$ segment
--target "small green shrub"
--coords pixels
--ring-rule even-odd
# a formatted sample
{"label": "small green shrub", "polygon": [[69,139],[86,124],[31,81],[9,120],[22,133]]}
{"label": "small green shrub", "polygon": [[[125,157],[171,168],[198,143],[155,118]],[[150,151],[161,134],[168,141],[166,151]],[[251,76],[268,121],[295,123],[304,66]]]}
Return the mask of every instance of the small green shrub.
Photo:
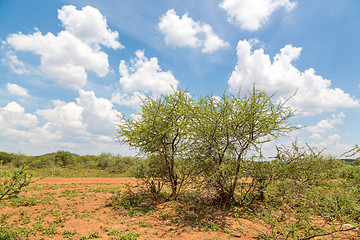
{"label": "small green shrub", "polygon": [[19,168],[23,166],[24,165],[28,165],[33,159],[33,157],[26,156],[22,154],[15,154],[12,156],[14,156],[11,162],[11,165],[16,168]]}
{"label": "small green shrub", "polygon": [[130,233],[125,233],[119,236],[120,237],[116,239],[127,240],[136,240],[140,235],[140,233],[128,232]]}
{"label": "small green shrub", "polygon": [[10,229],[7,227],[1,226],[0,229],[0,240],[18,240],[22,239],[20,238],[21,232],[14,230]]}
{"label": "small green shrub", "polygon": [[0,152],[0,163],[3,164],[7,164],[12,162],[15,157],[15,154],[4,152]]}
{"label": "small green shrub", "polygon": [[115,155],[108,153],[102,153],[102,154],[96,157],[97,167],[103,170],[105,170],[111,173],[125,173],[128,175],[132,175],[133,171],[133,168],[135,168],[139,159],[134,157]]}
{"label": "small green shrub", "polygon": [[55,153],[54,158],[55,162],[62,167],[66,167],[70,165],[74,164],[75,159],[74,158],[73,154],[72,154],[68,151],[67,151],[60,150]]}
{"label": "small green shrub", "polygon": [[314,184],[317,184],[322,181],[337,178],[341,175],[341,170],[345,165],[342,161],[338,160],[331,156],[326,156],[320,151],[308,145],[307,144],[307,149],[303,147],[298,146],[297,141],[289,147],[282,146],[277,148],[278,153],[275,159],[285,165],[284,171],[284,175],[285,179],[290,179],[298,183],[304,184],[307,186]]}
{"label": "small green shrub", "polygon": [[87,155],[83,156],[78,156],[74,157],[74,165],[79,168],[81,168],[92,169],[97,167],[97,156],[90,155]]}
{"label": "small green shrub", "polygon": [[133,216],[140,216],[145,214],[151,211],[151,202],[144,200],[150,200],[148,194],[145,193],[141,191],[137,192],[132,191],[130,186],[128,186],[126,190],[123,192],[116,195],[113,195],[109,200],[108,204],[114,209],[119,209],[124,208],[128,211],[126,215]]}
{"label": "small green shrub", "polygon": [[140,180],[145,188],[151,195],[154,199],[158,199],[161,195],[161,191],[162,191],[167,173],[166,166],[162,164],[160,158],[155,155],[150,155],[146,158],[142,159],[142,161],[137,164],[132,170],[132,175]]}
{"label": "small green shrub", "polygon": [[17,169],[16,169],[5,171],[4,178],[1,179],[0,190],[0,200],[9,198],[14,197],[16,197],[21,191],[21,189],[27,186],[31,183],[31,179],[32,175],[27,173],[25,168],[27,167],[23,166]]}
{"label": "small green shrub", "polygon": [[33,160],[29,165],[30,168],[35,169],[45,168],[49,168],[54,166],[54,159],[50,156],[42,156]]}
{"label": "small green shrub", "polygon": [[341,169],[340,177],[347,180],[352,180],[356,182],[360,183],[360,166],[348,166]]}
{"label": "small green shrub", "polygon": [[13,207],[28,206],[33,206],[37,204],[37,199],[35,197],[31,197],[19,196],[15,198],[12,198],[11,200],[11,204]]}
{"label": "small green shrub", "polygon": [[88,239],[92,239],[101,238],[103,237],[97,232],[95,232],[91,233],[88,237]]}
{"label": "small green shrub", "polygon": [[62,234],[65,238],[72,238],[70,237],[78,233],[77,232],[76,230],[69,231],[71,230],[67,231],[69,230],[65,230]]}

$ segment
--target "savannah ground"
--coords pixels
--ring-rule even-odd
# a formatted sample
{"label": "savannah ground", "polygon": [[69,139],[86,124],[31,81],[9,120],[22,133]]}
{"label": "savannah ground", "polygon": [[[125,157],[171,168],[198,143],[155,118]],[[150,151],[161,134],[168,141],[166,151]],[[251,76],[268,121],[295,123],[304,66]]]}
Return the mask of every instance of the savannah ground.
{"label": "savannah ground", "polygon": [[127,187],[137,185],[137,180],[133,178],[112,178],[90,177],[92,175],[103,175],[98,171],[89,171],[88,177],[77,178],[49,177],[38,179],[24,190],[18,197],[1,203],[1,232],[7,232],[15,239],[129,239],[227,239],[232,237],[232,232],[236,236],[241,235],[243,239],[250,239],[257,236],[261,230],[266,231],[263,225],[246,220],[238,221],[230,216],[226,216],[223,212],[213,213],[202,220],[198,223],[189,221],[182,222],[180,216],[176,216],[180,210],[181,205],[174,202],[154,203],[134,209],[128,209],[124,207],[113,208],[109,203],[111,197],[126,190]]}
{"label": "savannah ground", "polygon": [[[119,174],[110,174],[106,171],[93,169],[61,169],[54,174],[44,169],[30,170],[34,175],[33,182],[22,191],[18,197],[0,201],[0,236],[4,239],[287,239],[359,239],[358,229],[353,225],[338,221],[327,221],[310,211],[302,213],[290,203],[277,206],[273,203],[262,202],[251,208],[245,209],[239,207],[223,208],[206,206],[200,202],[193,202],[191,197],[184,199],[168,201],[155,201],[145,195],[137,194],[142,187],[135,178],[123,177]],[[306,234],[290,234],[291,229],[308,232]],[[305,196],[298,196],[300,202],[308,201]],[[333,186],[339,181],[335,180],[327,183]]]}

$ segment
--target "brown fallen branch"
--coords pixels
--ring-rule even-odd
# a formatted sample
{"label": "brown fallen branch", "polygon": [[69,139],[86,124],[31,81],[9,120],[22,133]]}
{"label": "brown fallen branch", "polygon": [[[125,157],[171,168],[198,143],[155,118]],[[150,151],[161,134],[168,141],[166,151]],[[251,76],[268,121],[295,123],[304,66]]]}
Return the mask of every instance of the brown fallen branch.
{"label": "brown fallen branch", "polygon": [[358,229],[355,227],[351,227],[353,228],[345,229],[335,230],[328,233],[320,234],[315,234],[311,236],[300,239],[301,240],[307,240],[317,237],[325,236],[340,232],[344,232]]}

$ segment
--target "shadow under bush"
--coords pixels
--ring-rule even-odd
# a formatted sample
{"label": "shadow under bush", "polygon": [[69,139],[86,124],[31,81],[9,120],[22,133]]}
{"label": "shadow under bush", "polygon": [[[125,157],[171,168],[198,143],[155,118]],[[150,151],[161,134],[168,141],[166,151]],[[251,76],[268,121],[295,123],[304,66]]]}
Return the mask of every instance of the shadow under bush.
{"label": "shadow under bush", "polygon": [[139,191],[133,191],[131,186],[127,186],[125,192],[120,192],[110,197],[108,201],[108,206],[111,206],[113,209],[118,210],[125,209],[125,214],[129,216],[138,216],[145,215],[155,209],[157,203],[153,199],[149,194],[141,190]]}

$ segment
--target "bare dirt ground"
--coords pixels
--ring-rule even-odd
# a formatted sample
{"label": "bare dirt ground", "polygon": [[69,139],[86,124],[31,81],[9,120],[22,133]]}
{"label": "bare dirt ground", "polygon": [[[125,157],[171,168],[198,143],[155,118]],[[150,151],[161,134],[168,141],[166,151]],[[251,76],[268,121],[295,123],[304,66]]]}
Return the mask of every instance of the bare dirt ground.
{"label": "bare dirt ground", "polygon": [[114,184],[121,185],[128,184],[132,184],[136,181],[132,178],[99,178],[95,177],[77,178],[71,178],[51,177],[45,177],[47,178],[40,179],[34,178],[35,181],[39,184],[66,184],[87,183],[93,183],[102,184],[100,183],[109,184]]}
{"label": "bare dirt ground", "polygon": [[0,206],[0,211],[2,226],[7,226],[14,231],[21,231],[30,239],[133,239],[234,239],[259,239],[261,233],[270,231],[264,225],[259,222],[242,219],[237,219],[227,216],[223,218],[224,226],[221,230],[211,226],[206,229],[179,222],[178,218],[171,216],[169,209],[174,209],[173,203],[165,203],[159,204],[145,214],[131,214],[125,209],[114,209],[108,204],[109,198],[118,192],[124,191],[127,185],[135,185],[136,181],[131,178],[63,178],[50,177],[39,179],[26,188],[18,200],[8,200]]}

